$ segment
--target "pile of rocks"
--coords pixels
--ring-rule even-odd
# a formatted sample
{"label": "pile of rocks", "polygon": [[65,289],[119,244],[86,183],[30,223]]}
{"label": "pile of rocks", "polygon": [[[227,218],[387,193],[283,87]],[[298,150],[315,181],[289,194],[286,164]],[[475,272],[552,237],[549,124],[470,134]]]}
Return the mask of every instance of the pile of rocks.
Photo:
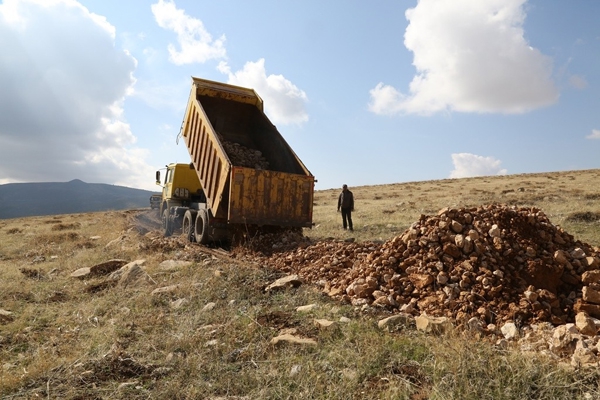
{"label": "pile of rocks", "polygon": [[[275,253],[292,252],[312,245],[318,248],[318,245],[314,245],[309,238],[303,236],[301,228],[286,228],[272,227],[268,229],[265,227],[254,228],[244,227],[244,232],[234,232],[234,238],[238,236],[243,239],[234,244],[230,254],[234,257],[244,257],[248,258],[259,257],[267,257],[271,256]],[[283,256],[280,254],[272,259],[274,260]]]}
{"label": "pile of rocks", "polygon": [[223,146],[229,158],[233,165],[238,166],[263,170],[269,170],[269,163],[259,150],[251,149],[238,143],[222,140]]}
{"label": "pile of rocks", "polygon": [[356,305],[375,305],[416,315],[423,314],[450,318],[461,324],[477,322],[485,329],[502,325],[509,320],[520,326],[548,322],[557,325],[575,321],[575,315],[581,311],[600,319],[600,266],[599,249],[576,240],[562,229],[552,224],[541,210],[534,208],[520,208],[501,205],[489,205],[475,208],[444,209],[434,216],[423,216],[404,233],[382,244],[327,241],[301,246],[292,251],[269,254],[266,261],[280,270],[300,275],[303,279],[319,284],[330,296],[342,299]]}

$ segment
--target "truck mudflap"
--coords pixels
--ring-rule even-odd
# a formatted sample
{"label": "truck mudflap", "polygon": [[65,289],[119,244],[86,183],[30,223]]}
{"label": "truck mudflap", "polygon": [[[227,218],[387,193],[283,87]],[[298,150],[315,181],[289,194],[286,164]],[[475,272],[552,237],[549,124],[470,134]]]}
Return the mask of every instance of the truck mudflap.
{"label": "truck mudflap", "polygon": [[283,226],[296,227],[312,227],[312,210],[314,186],[314,177],[310,176],[242,167],[233,167],[231,171],[231,181],[229,197],[230,203],[228,219],[230,223],[238,224]]}

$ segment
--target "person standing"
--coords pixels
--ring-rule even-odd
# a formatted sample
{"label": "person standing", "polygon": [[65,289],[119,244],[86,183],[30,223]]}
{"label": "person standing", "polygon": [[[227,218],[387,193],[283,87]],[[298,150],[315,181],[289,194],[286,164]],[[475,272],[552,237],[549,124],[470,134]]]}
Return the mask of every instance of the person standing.
{"label": "person standing", "polygon": [[345,183],[342,188],[342,191],[339,196],[337,208],[338,212],[341,211],[343,224],[343,228],[345,229],[349,228],[350,231],[353,231],[353,225],[351,213],[354,211],[354,199],[353,194],[348,188]]}

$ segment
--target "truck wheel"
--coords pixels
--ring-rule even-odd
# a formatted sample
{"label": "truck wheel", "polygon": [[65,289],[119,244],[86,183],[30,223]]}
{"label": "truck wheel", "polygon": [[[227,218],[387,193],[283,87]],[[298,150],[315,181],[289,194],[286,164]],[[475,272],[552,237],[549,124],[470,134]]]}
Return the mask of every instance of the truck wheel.
{"label": "truck wheel", "polygon": [[162,214],[162,226],[165,238],[166,237],[171,236],[173,232],[173,229],[172,224],[169,217],[169,210],[165,209]]}
{"label": "truck wheel", "polygon": [[198,212],[195,222],[195,236],[196,242],[206,245],[209,241],[209,218],[207,210],[201,208]]}
{"label": "truck wheel", "polygon": [[195,242],[195,221],[197,213],[195,210],[186,210],[183,218],[182,225],[182,232],[187,238],[191,242]]}

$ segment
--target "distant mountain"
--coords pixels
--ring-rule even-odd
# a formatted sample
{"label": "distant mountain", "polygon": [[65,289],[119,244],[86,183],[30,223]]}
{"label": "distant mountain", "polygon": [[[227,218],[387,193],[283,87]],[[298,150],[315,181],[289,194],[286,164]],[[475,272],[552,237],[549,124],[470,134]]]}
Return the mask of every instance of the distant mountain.
{"label": "distant mountain", "polygon": [[0,185],[0,219],[45,215],[67,214],[99,211],[120,210],[149,207],[149,197],[156,192],[106,184],[92,184],[76,179],[69,182],[57,183],[20,183]]}

